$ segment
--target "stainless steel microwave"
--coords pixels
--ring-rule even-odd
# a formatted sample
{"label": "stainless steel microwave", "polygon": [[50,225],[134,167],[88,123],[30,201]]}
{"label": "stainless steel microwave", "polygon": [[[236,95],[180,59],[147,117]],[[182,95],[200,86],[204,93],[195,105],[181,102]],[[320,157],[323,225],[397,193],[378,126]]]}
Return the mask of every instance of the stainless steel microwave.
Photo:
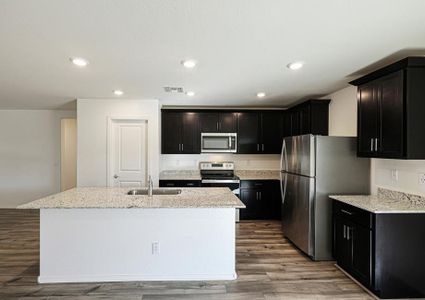
{"label": "stainless steel microwave", "polygon": [[201,133],[201,153],[237,153],[237,133]]}

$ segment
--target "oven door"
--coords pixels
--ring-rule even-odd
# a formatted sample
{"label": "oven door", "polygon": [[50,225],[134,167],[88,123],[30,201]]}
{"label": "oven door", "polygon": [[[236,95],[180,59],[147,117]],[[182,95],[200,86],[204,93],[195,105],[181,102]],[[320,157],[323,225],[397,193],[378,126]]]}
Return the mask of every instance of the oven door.
{"label": "oven door", "polygon": [[237,133],[201,133],[201,152],[206,153],[237,153]]}

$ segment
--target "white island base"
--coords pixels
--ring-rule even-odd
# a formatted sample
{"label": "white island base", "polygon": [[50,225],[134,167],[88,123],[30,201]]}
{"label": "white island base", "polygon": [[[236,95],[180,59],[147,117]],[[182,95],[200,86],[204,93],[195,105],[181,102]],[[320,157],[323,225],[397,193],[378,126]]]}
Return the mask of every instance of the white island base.
{"label": "white island base", "polygon": [[231,280],[236,278],[235,265],[235,208],[133,208],[129,209],[111,208],[102,208],[40,209],[40,275],[38,279],[40,283],[128,281],[177,280]]}

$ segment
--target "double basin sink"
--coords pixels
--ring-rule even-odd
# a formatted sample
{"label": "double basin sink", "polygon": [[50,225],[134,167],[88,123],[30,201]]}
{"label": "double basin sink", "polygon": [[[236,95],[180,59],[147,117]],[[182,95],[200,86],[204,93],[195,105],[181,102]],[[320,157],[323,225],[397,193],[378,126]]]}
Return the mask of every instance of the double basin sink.
{"label": "double basin sink", "polygon": [[[181,189],[152,189],[152,195],[176,195],[181,194]],[[131,195],[148,195],[148,190],[146,189],[132,189],[126,194]]]}

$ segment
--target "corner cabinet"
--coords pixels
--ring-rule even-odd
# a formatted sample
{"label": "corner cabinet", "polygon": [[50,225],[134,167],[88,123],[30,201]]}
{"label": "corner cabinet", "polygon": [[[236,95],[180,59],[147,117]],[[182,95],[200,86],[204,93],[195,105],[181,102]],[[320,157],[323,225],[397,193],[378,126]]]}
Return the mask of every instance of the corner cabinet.
{"label": "corner cabinet", "polygon": [[245,204],[246,208],[240,210],[240,220],[269,219],[281,220],[281,205],[280,180],[241,180],[240,195],[241,201]]}
{"label": "corner cabinet", "polygon": [[373,213],[333,199],[333,254],[338,266],[348,273],[365,287],[381,299],[408,298],[425,298],[425,288],[423,274],[425,263],[423,256],[425,249],[425,213]]}
{"label": "corner cabinet", "polygon": [[306,134],[323,135],[328,135],[329,121],[329,107],[330,99],[310,99],[289,109],[285,113],[283,123],[283,137],[293,136]]}
{"label": "corner cabinet", "polygon": [[425,57],[409,57],[351,82],[351,84],[358,86],[358,156],[367,157],[405,159],[425,159],[425,135],[422,131],[425,127]]}
{"label": "corner cabinet", "polygon": [[199,129],[198,114],[190,112],[166,111],[162,110],[162,135],[161,142],[162,154],[200,154],[200,138]]}

